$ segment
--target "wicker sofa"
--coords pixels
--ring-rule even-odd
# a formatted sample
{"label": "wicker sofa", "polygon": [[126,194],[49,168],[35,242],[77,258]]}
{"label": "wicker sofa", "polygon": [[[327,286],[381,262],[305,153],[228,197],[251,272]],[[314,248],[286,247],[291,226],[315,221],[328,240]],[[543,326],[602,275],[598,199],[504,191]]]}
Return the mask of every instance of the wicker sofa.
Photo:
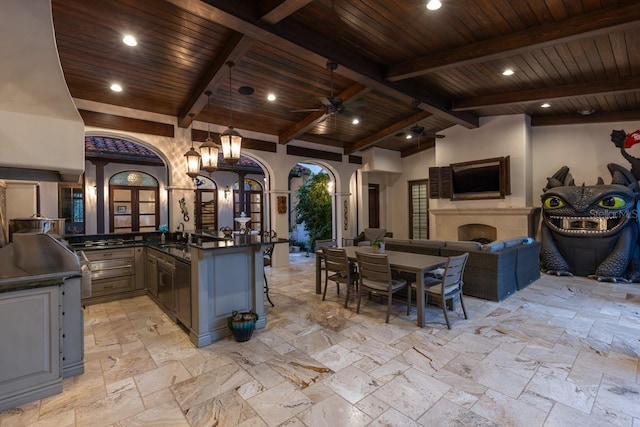
{"label": "wicker sofa", "polygon": [[397,239],[389,238],[385,239],[385,249],[390,250],[444,256],[460,255],[465,252],[470,252],[464,274],[464,283],[463,294],[495,301],[500,301],[519,290],[523,289],[540,277],[539,262],[540,243],[526,237],[519,237],[511,239],[497,241],[484,245],[476,242],[460,241],[417,240]]}

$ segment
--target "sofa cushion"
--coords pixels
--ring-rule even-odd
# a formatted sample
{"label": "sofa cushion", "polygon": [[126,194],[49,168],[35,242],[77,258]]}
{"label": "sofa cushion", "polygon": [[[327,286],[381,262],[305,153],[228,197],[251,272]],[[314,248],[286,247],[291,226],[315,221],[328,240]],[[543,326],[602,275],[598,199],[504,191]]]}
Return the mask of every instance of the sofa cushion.
{"label": "sofa cushion", "polygon": [[472,252],[479,251],[482,245],[478,242],[470,241],[446,241],[445,246],[446,248],[451,249],[459,250],[467,252]]}
{"label": "sofa cushion", "polygon": [[482,245],[482,251],[489,252],[496,252],[504,249],[504,241],[500,240],[496,241]]}
{"label": "sofa cushion", "polygon": [[411,244],[411,240],[407,239],[389,238],[388,237],[384,239],[386,245],[395,245],[399,246],[401,245],[405,246]]}
{"label": "sofa cushion", "polygon": [[434,248],[440,248],[445,246],[445,242],[440,240],[415,239],[414,239],[410,241],[412,245],[425,247]]}
{"label": "sofa cushion", "polygon": [[524,240],[528,238],[525,236],[519,236],[521,237],[517,237],[503,240],[505,249],[509,248],[523,244]]}

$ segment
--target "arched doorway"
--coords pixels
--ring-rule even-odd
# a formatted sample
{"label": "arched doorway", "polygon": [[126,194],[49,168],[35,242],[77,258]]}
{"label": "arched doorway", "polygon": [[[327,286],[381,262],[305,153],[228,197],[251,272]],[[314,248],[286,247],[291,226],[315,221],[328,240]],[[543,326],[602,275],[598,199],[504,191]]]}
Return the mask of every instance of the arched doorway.
{"label": "arched doorway", "polygon": [[[90,234],[110,232],[116,229],[124,230],[128,228],[126,221],[121,227],[115,225],[113,212],[118,213],[118,206],[113,207],[109,179],[120,173],[138,172],[152,177],[156,182],[158,193],[156,201],[160,207],[155,219],[161,224],[167,224],[169,215],[166,190],[169,178],[168,163],[163,154],[147,144],[132,137],[122,137],[102,131],[97,135],[90,132],[85,135],[85,164],[84,185],[85,219],[85,233]],[[128,175],[124,175],[120,183],[124,186],[129,187]],[[149,226],[142,224],[146,231],[152,231]]]}
{"label": "arched doorway", "polygon": [[289,212],[289,238],[292,242],[291,247],[293,252],[299,249],[308,252],[314,249],[316,240],[337,239],[335,223],[336,200],[335,195],[335,176],[332,171],[320,164],[309,162],[301,162],[291,169],[289,175],[289,189],[291,193]]}

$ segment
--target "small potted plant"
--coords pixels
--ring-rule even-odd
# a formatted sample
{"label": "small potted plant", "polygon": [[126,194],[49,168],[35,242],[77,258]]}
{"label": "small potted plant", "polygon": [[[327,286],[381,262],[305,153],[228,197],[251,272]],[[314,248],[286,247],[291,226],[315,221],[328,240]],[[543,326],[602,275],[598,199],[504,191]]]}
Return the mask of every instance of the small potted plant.
{"label": "small potted plant", "polygon": [[371,242],[372,252],[375,253],[384,253],[385,251],[385,244],[384,239],[376,239]]}
{"label": "small potted plant", "polygon": [[237,342],[244,342],[250,340],[255,328],[255,324],[259,317],[258,314],[252,311],[244,312],[233,311],[230,317],[228,315],[227,322],[228,326]]}

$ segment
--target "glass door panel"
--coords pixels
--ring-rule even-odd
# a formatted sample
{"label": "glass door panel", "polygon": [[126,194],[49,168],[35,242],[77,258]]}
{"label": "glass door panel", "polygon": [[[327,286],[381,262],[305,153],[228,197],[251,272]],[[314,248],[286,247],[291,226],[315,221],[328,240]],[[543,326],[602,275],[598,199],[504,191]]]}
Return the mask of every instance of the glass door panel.
{"label": "glass door panel", "polygon": [[65,218],[65,230],[58,230],[58,233],[63,235],[72,234],[83,234],[85,230],[85,214],[84,189],[82,185],[74,184],[58,183],[58,218]]}
{"label": "glass door panel", "polygon": [[142,231],[157,231],[159,219],[158,217],[159,207],[157,202],[158,198],[158,188],[123,186],[111,185],[110,189],[111,205],[110,219],[111,231],[116,233]]}

